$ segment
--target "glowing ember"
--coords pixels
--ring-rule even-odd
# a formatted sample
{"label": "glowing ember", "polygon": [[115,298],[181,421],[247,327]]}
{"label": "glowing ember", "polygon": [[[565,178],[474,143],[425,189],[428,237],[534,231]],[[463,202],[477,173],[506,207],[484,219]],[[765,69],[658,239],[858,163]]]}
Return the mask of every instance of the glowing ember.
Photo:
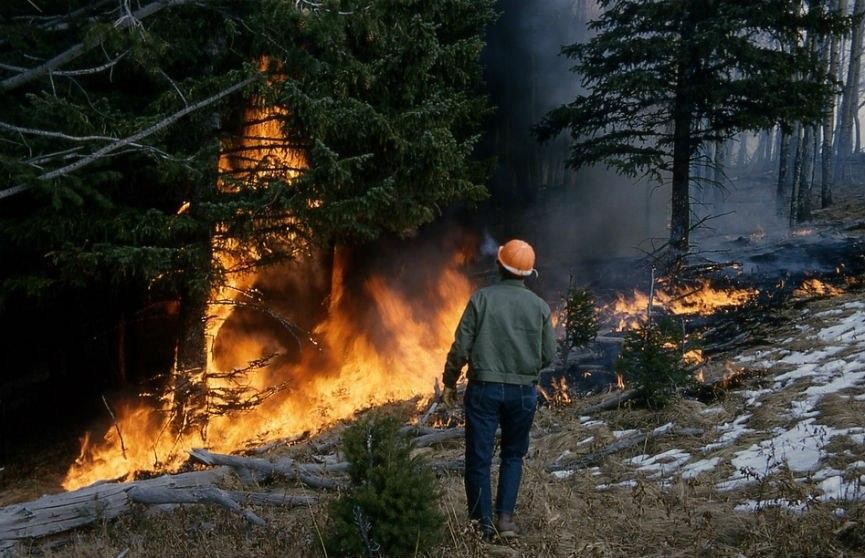
{"label": "glowing ember", "polygon": [[704,372],[701,368],[694,376],[694,379],[701,384],[705,382],[705,379]]}
{"label": "glowing ember", "polygon": [[811,278],[804,281],[800,287],[794,291],[794,297],[800,298],[823,297],[831,297],[841,295],[844,291],[839,288],[821,281],[815,278]]}

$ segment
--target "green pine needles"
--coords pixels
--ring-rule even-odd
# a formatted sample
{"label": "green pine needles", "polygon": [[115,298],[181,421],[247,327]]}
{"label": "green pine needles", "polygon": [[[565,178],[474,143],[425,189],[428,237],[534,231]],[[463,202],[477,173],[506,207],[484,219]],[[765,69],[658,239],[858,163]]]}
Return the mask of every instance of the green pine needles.
{"label": "green pine needles", "polygon": [[560,350],[563,360],[567,358],[567,353],[572,349],[582,347],[594,340],[597,335],[598,327],[598,318],[594,298],[588,289],[576,287],[572,281],[567,292],[563,298],[563,307],[562,314],[564,330],[564,337],[560,341]]}
{"label": "green pine needles", "polygon": [[667,319],[659,321],[643,323],[639,328],[628,331],[616,367],[624,377],[626,384],[637,390],[639,400],[650,408],[656,409],[664,407],[672,398],[686,388],[693,384],[694,380],[683,358],[685,350],[685,336],[680,326],[672,320]]}
{"label": "green pine needles", "polygon": [[439,492],[434,474],[420,459],[411,456],[410,440],[399,431],[400,423],[396,418],[371,413],[346,430],[343,437],[344,451],[350,463],[351,490],[332,503],[329,510],[330,524],[325,543],[328,553],[334,556],[391,556],[416,555],[419,550],[435,546],[441,534],[444,519],[437,507]]}

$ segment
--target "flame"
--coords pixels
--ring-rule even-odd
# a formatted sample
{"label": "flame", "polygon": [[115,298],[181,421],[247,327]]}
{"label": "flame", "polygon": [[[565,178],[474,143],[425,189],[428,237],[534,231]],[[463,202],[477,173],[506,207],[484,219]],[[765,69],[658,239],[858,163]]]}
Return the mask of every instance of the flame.
{"label": "flame", "polygon": [[[371,406],[412,398],[428,392],[441,373],[441,368],[453,338],[453,333],[472,289],[470,282],[460,271],[457,256],[442,272],[431,293],[424,293],[423,300],[435,302],[437,308],[433,311],[397,291],[383,277],[373,276],[363,284],[363,293],[380,319],[381,327],[373,331],[365,329],[343,304],[345,297],[343,258],[336,252],[328,317],[314,330],[320,345],[309,346],[297,365],[255,370],[246,377],[250,385],[262,387],[285,382],[290,386],[247,412],[213,416],[208,423],[206,441],[197,433],[178,438],[170,435],[168,408],[156,410],[140,406],[118,409],[118,428],[109,430],[99,443],[84,442],[81,455],[70,470],[63,485],[68,490],[106,479],[128,478],[136,471],[176,467],[185,459],[184,450],[205,444],[217,451],[233,451],[254,439],[262,441],[286,438],[305,432],[314,433]],[[247,359],[257,347],[255,340],[237,345],[233,358]],[[117,431],[122,433],[125,456]]]}
{"label": "flame", "polygon": [[567,406],[571,404],[572,400],[569,387],[566,378],[563,376],[557,380],[553,379],[552,384],[553,392],[552,401],[553,405],[560,406]]}
{"label": "flame", "polygon": [[625,384],[624,379],[622,374],[617,373],[616,376],[616,387],[620,390],[624,390],[625,388]]}
{"label": "flame", "polygon": [[692,349],[685,352],[682,359],[684,363],[691,365],[698,365],[704,362],[705,358],[701,349]]}
{"label": "flame", "polygon": [[694,379],[701,384],[705,382],[705,377],[704,372],[701,368],[694,376]]}
{"label": "flame", "polygon": [[[662,286],[655,290],[651,303],[652,308],[660,308],[669,313],[678,316],[709,315],[722,309],[744,305],[759,294],[758,290],[747,288],[718,289],[711,286],[707,280],[702,280],[697,287],[683,286],[670,290]],[[650,302],[648,294],[635,290],[630,298],[618,293],[616,300],[605,307],[605,313],[611,316],[619,331],[638,328],[640,324],[648,315]]]}
{"label": "flame", "polygon": [[840,295],[845,292],[841,289],[815,278],[811,278],[804,281],[798,289],[794,290],[793,297],[800,298],[823,297],[832,297]]}
{"label": "flame", "polygon": [[[344,253],[335,251],[328,314],[313,332],[317,342],[308,344],[297,363],[255,368],[243,376],[244,386],[257,392],[285,385],[256,407],[243,412],[210,416],[204,429],[176,428],[177,422],[185,423],[186,417],[177,417],[174,390],[169,388],[156,406],[141,402],[117,408],[115,424],[97,441],[88,434],[82,439],[81,454],[68,471],[62,486],[69,491],[105,479],[129,479],[136,471],[178,468],[186,458],[185,451],[194,446],[207,446],[216,451],[231,452],[254,440],[260,442],[291,437],[305,432],[314,433],[371,406],[407,399],[429,392],[440,371],[472,286],[460,269],[472,255],[459,249],[442,268],[430,292],[405,295],[391,285],[386,277],[372,275],[357,292],[347,290]],[[284,108],[263,106],[260,100],[252,99],[244,114],[247,124],[238,138],[227,140],[219,159],[220,189],[255,188],[263,180],[291,180],[308,167],[305,152],[287,138],[283,127],[289,112]],[[248,363],[261,359],[268,350],[253,334],[230,343],[229,354],[216,356],[213,349],[227,319],[254,285],[258,275],[245,269],[244,263],[257,256],[253,249],[225,236],[224,228],[216,227],[213,244],[213,262],[227,272],[224,284],[213,291],[207,314],[205,336],[208,349],[205,369],[186,376],[206,393],[238,386],[224,375],[220,362]],[[344,302],[361,297],[378,319],[376,328],[368,328]],[[286,215],[279,222],[285,230],[296,224]],[[285,242],[301,242],[290,233],[285,233]],[[263,58],[259,65],[268,66],[268,60]]]}

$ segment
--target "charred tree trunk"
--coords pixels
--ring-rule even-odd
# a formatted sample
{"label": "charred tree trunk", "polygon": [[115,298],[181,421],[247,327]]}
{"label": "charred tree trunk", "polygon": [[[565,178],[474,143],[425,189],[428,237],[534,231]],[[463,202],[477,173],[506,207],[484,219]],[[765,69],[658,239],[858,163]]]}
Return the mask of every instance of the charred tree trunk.
{"label": "charred tree trunk", "polygon": [[785,201],[787,196],[790,152],[791,140],[792,133],[787,126],[782,124],[779,133],[779,166],[778,179],[776,191],[776,201],[777,213],[780,217],[784,215]]}
{"label": "charred tree trunk", "polygon": [[719,141],[714,143],[713,174],[713,203],[718,204],[723,203],[726,190],[726,173],[725,169],[727,164],[727,147],[724,142]]}
{"label": "charred tree trunk", "polygon": [[804,136],[801,125],[797,125],[797,129],[794,134],[795,144],[795,153],[793,162],[792,179],[792,187],[789,204],[789,223],[791,227],[797,222],[798,212],[799,187],[801,183],[801,177],[803,168],[805,145]]}
{"label": "charred tree trunk", "polygon": [[[689,250],[690,224],[690,164],[695,148],[692,137],[692,127],[694,123],[695,107],[693,88],[695,80],[695,73],[699,67],[699,59],[697,50],[693,43],[696,29],[693,13],[686,13],[682,19],[681,38],[678,54],[674,103],[672,111],[673,133],[672,188],[670,234],[670,246],[675,253],[684,254]],[[685,10],[693,9],[686,4]]]}
{"label": "charred tree trunk", "polygon": [[[829,98],[825,109],[823,123],[823,138],[821,150],[821,208],[832,206],[832,191],[834,179],[832,160],[832,156],[834,148],[834,129],[836,101],[836,95],[832,94]],[[829,39],[830,43],[828,58],[828,73],[831,80],[840,79],[839,73],[840,67],[840,54],[841,36],[834,35]],[[834,8],[838,14],[845,15],[847,8],[847,0],[835,0]]]}
{"label": "charred tree trunk", "polygon": [[794,186],[794,190],[797,194],[795,198],[796,222],[802,222],[810,220],[811,216],[811,201],[814,152],[813,146],[814,142],[815,127],[810,125],[805,127],[805,129],[802,140],[802,155],[801,157],[798,185]]}
{"label": "charred tree trunk", "polygon": [[849,63],[846,82],[843,92],[840,114],[840,120],[835,168],[835,177],[844,176],[842,173],[846,172],[847,164],[853,148],[853,131],[858,110],[859,87],[863,41],[865,30],[865,0],[856,0],[854,6],[854,25],[851,40]]}

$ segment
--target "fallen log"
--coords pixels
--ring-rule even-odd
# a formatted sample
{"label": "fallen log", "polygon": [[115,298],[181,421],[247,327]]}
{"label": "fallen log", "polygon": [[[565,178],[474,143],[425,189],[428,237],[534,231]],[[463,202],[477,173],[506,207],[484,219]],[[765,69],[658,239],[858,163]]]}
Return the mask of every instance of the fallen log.
{"label": "fallen log", "polygon": [[263,505],[279,507],[288,507],[309,506],[317,503],[320,498],[310,495],[292,495],[280,490],[269,492],[257,492],[227,491],[231,498],[242,504],[251,505]]}
{"label": "fallen log", "polygon": [[164,489],[188,489],[211,486],[231,475],[231,469],[226,466],[212,469],[158,477],[129,483],[101,483],[70,492],[44,496],[34,501],[11,505],[0,509],[0,552],[12,548],[22,539],[37,538],[66,531],[107,519],[112,519],[129,510],[133,501],[129,493],[133,488]]}
{"label": "fallen log", "polygon": [[464,437],[465,433],[465,428],[451,428],[441,430],[420,436],[411,441],[414,448],[426,447],[438,443],[450,440]]}
{"label": "fallen log", "polygon": [[593,405],[579,409],[580,414],[590,415],[602,411],[618,408],[624,403],[635,398],[637,395],[637,390],[624,390]]}
{"label": "fallen log", "polygon": [[266,481],[276,476],[280,476],[290,480],[298,480],[308,486],[319,489],[332,489],[344,487],[339,481],[321,476],[325,473],[342,473],[348,471],[348,463],[325,464],[327,463],[299,464],[291,459],[284,459],[272,461],[263,458],[221,454],[213,453],[200,448],[196,448],[189,451],[191,457],[205,464],[213,466],[227,466],[233,469],[244,483],[253,483]]}
{"label": "fallen log", "polygon": [[128,492],[129,499],[134,502],[149,505],[174,504],[195,504],[212,503],[223,507],[241,516],[253,525],[264,526],[266,522],[250,510],[243,509],[240,505],[230,494],[215,486],[211,486],[189,489],[179,489],[164,487],[134,486]]}

